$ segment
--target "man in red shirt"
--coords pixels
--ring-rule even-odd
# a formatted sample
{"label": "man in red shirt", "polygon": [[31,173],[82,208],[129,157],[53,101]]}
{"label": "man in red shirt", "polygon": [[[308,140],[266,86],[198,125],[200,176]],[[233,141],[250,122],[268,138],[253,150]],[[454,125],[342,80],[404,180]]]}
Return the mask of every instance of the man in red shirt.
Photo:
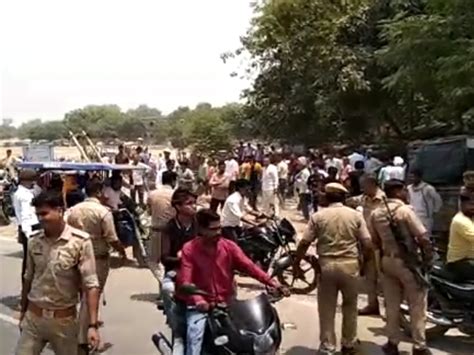
{"label": "man in red shirt", "polygon": [[286,295],[290,293],[252,262],[234,242],[221,237],[221,228],[219,215],[209,209],[204,209],[195,214],[198,227],[198,236],[184,245],[181,254],[181,263],[177,279],[177,285],[194,284],[199,289],[209,294],[208,296],[196,295],[186,297],[187,309],[186,315],[187,327],[187,334],[186,355],[200,355],[207,317],[203,316],[214,305],[218,303],[229,303],[234,295],[234,274],[236,270],[248,275],[266,285],[279,290]]}

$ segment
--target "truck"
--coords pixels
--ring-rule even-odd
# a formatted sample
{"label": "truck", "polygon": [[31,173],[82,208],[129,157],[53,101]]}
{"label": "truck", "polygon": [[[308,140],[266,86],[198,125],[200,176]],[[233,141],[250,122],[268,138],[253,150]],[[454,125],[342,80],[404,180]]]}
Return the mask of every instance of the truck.
{"label": "truck", "polygon": [[443,205],[440,211],[434,216],[433,237],[435,244],[441,252],[446,251],[449,238],[449,229],[452,218],[459,211],[459,194],[460,190],[463,185],[463,173],[469,170],[474,170],[474,136],[466,135],[461,135],[425,140],[415,141],[408,144],[408,157],[410,169],[416,168],[422,172],[424,181],[434,186],[440,195],[443,201]]}

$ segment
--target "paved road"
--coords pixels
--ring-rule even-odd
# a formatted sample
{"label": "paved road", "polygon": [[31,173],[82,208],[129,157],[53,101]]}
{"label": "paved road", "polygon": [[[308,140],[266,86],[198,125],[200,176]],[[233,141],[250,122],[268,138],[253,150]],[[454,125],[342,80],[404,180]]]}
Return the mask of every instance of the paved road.
{"label": "paved road", "polygon": [[[114,344],[105,354],[122,355],[153,355],[158,354],[150,340],[151,334],[158,330],[166,330],[162,316],[156,309],[152,301],[156,298],[156,287],[150,271],[133,267],[112,270],[106,289],[107,306],[102,309],[102,318],[106,324],[102,332],[103,339]],[[0,355],[12,354],[18,337],[18,332],[15,318],[19,315],[15,311],[20,291],[19,277],[21,264],[21,254],[20,247],[13,238],[14,229],[0,227]],[[293,355],[306,355],[315,354],[318,344],[318,322],[315,295],[294,296],[279,303],[277,307],[283,322],[295,324],[297,329],[285,329],[282,354]],[[363,354],[381,354],[380,345],[384,343],[383,328],[383,321],[378,318],[363,317],[359,323],[359,333],[363,348]],[[474,343],[462,335],[454,333],[431,345],[435,354],[474,354]],[[248,287],[241,291],[241,297],[249,297],[257,291],[249,291]],[[401,350],[409,352],[412,346],[406,341],[401,344]],[[340,314],[338,314],[337,323],[338,333],[340,337]],[[244,279],[242,284],[248,285],[250,280]],[[44,354],[52,354],[47,349]],[[365,298],[361,297],[361,305]]]}

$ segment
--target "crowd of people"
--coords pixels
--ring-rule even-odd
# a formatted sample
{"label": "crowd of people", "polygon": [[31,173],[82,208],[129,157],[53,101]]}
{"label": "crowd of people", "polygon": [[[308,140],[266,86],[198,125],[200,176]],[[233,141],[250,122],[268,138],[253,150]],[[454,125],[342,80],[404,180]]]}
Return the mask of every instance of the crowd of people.
{"label": "crowd of people", "polygon": [[[434,215],[441,207],[441,199],[433,186],[422,180],[422,172],[415,169],[408,171],[403,159],[397,156],[385,164],[369,151],[357,151],[343,156],[338,153],[311,151],[302,156],[284,154],[277,149],[241,144],[235,150],[218,159],[190,154],[172,158],[172,152],[167,150],[155,159],[139,146],[130,154],[121,146],[114,160],[118,164],[140,165],[140,169],[116,173],[106,180],[94,174],[74,178],[65,190],[65,181],[43,174],[39,180],[36,172],[21,170],[19,176],[19,186],[13,199],[24,255],[22,275],[21,334],[16,353],[20,355],[35,354],[48,340],[57,354],[88,353],[88,343],[97,348],[100,342],[98,310],[99,298],[105,286],[109,269],[110,250],[114,248],[126,262],[126,251],[118,236],[114,213],[127,201],[123,190],[126,186],[136,204],[147,208],[151,216],[150,245],[147,249],[146,264],[158,281],[168,322],[174,333],[174,354],[200,354],[206,323],[205,313],[216,304],[230,302],[235,295],[234,273],[239,271],[288,296],[290,291],[271,278],[249,259],[235,243],[245,226],[258,226],[258,219],[281,214],[288,205],[288,199],[294,196],[308,226],[297,246],[293,267],[295,277],[303,277],[299,264],[314,241],[320,265],[318,300],[320,327],[320,352],[332,355],[336,350],[334,322],[338,292],[343,296],[342,354],[357,354],[357,315],[379,315],[378,282],[381,277],[386,307],[388,343],[382,348],[387,355],[398,354],[400,295],[405,292],[411,313],[414,354],[429,354],[425,333],[427,288],[419,285],[414,274],[406,265],[390,224],[391,217],[405,225],[408,235],[423,252],[423,263],[431,266],[435,257],[431,239]],[[473,278],[474,192],[467,187],[460,195],[460,212],[453,218],[447,259],[449,268]],[[364,274],[369,297],[366,308],[357,310],[358,276]],[[80,293],[82,301],[79,312],[80,336],[71,331],[75,325],[62,321],[76,316],[76,300]],[[179,293],[179,286],[193,284],[205,293],[191,296]],[[47,319],[41,318],[47,313],[53,315]],[[383,278],[379,266],[383,265]]]}

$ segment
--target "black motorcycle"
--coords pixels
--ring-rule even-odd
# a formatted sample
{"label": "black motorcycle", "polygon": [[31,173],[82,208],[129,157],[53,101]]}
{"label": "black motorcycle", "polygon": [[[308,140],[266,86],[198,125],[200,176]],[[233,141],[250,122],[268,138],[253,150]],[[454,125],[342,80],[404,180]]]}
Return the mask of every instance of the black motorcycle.
{"label": "black motorcycle", "polygon": [[292,247],[296,242],[295,238],[296,232],[292,224],[286,219],[269,218],[266,222],[259,226],[245,229],[237,240],[238,244],[248,257],[262,268],[266,272],[271,271],[271,276],[276,277],[281,284],[290,288],[291,292],[297,294],[307,294],[316,289],[318,280],[319,266],[316,256],[307,254],[302,261],[302,270],[305,272],[304,277],[297,279],[293,276],[292,267],[295,250]]}
{"label": "black motorcycle", "polygon": [[1,184],[0,189],[0,201],[3,215],[7,218],[14,217],[15,215],[14,209],[13,206],[13,195],[16,189],[16,186],[14,182],[10,181],[6,181],[5,183]]}
{"label": "black motorcycle", "polygon": [[[282,340],[282,333],[280,321],[278,314],[272,303],[279,301],[282,297],[273,297],[263,293],[254,298],[245,300],[235,300],[229,305],[217,305],[208,312],[206,328],[203,344],[203,352],[207,354],[220,355],[240,354],[257,355],[270,355],[277,354]],[[152,335],[153,342],[161,354],[170,354],[172,350],[172,343],[162,332]],[[186,293],[191,295],[196,294],[207,295],[202,291],[196,289],[194,285],[186,285]]]}
{"label": "black motorcycle", "polygon": [[139,265],[142,267],[146,266],[146,252],[144,242],[148,235],[147,230],[149,226],[149,219],[144,211],[134,203],[132,199],[123,193],[121,197],[122,204],[120,209],[113,212],[114,222],[118,237],[124,247],[132,246],[133,250],[133,254]]}
{"label": "black motorcycle", "polygon": [[[448,271],[443,263],[436,263],[433,268],[429,276],[431,286],[428,293],[428,304],[427,321],[431,324],[427,324],[426,335],[429,340],[443,335],[451,328],[457,328],[459,331],[468,335],[474,336],[474,282],[462,282],[462,279]],[[405,304],[401,306],[401,323],[403,330],[409,335],[411,332],[408,308]]]}

